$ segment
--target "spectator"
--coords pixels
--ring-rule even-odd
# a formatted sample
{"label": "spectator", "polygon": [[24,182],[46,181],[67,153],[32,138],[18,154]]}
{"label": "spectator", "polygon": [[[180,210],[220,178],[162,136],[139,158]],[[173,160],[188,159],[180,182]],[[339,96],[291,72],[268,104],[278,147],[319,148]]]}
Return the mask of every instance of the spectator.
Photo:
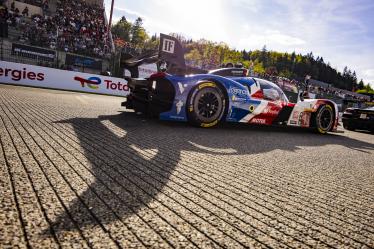
{"label": "spectator", "polygon": [[29,10],[27,6],[26,6],[22,12],[22,15],[28,17],[29,15]]}
{"label": "spectator", "polygon": [[44,0],[42,3],[42,7],[43,11],[47,11],[49,8],[49,4],[48,0]]}

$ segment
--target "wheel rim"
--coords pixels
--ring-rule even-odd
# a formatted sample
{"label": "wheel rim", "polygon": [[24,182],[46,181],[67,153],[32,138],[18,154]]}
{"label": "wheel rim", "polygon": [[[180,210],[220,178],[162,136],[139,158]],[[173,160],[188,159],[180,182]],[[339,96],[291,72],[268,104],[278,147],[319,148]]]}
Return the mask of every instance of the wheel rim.
{"label": "wheel rim", "polygon": [[214,121],[218,119],[222,111],[222,98],[216,89],[208,88],[200,91],[196,96],[194,103],[194,108],[197,118],[203,122],[210,122]]}
{"label": "wheel rim", "polygon": [[328,130],[331,126],[332,122],[332,113],[330,109],[325,108],[320,112],[319,119],[319,127],[324,130]]}

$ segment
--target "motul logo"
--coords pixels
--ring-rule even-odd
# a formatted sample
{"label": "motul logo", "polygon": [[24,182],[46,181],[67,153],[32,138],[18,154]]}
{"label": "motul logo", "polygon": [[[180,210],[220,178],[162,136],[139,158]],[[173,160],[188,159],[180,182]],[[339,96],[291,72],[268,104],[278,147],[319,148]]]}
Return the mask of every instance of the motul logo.
{"label": "motul logo", "polygon": [[162,51],[165,52],[173,54],[174,53],[175,45],[175,41],[168,39],[163,39],[163,42]]}

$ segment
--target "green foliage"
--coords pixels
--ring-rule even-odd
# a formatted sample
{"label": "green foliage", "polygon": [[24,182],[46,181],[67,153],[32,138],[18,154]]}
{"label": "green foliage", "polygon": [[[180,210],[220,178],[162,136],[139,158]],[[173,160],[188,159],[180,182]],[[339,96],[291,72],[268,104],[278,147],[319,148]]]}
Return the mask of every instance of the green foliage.
{"label": "green foliage", "polygon": [[139,16],[134,23],[128,22],[124,16],[117,22],[117,23],[113,25],[111,31],[114,36],[123,40],[126,42],[128,42],[132,43],[135,47],[139,47],[143,48],[147,45],[148,47],[154,45],[155,41],[153,41],[147,42],[150,40],[148,35],[146,31],[143,26],[143,21]]}
{"label": "green foliage", "polygon": [[254,72],[259,74],[263,74],[265,73],[265,69],[262,63],[257,62],[257,63],[255,62],[254,68]]}
{"label": "green foliage", "polygon": [[357,90],[356,93],[363,94],[374,94],[374,90],[360,89],[362,90]]}
{"label": "green foliage", "polygon": [[131,44],[132,42],[135,46],[136,47],[144,47],[144,45],[147,39],[149,39],[149,37],[144,28],[142,27],[143,23],[142,18],[138,17],[132,26],[130,31],[131,37]]}
{"label": "green foliage", "polygon": [[123,16],[114,26],[113,24],[111,31],[116,37],[120,38],[126,42],[129,42],[130,40],[130,32],[132,28],[132,23],[127,21],[125,17]]}
{"label": "green foliage", "polygon": [[358,89],[360,90],[364,89],[365,86],[363,81],[362,78],[358,84]]}
{"label": "green foliage", "polygon": [[[366,85],[364,85],[361,89],[356,91],[357,93],[364,94],[374,94],[374,91],[372,87],[368,84]],[[361,80],[359,84],[359,86],[362,81],[363,80]]]}

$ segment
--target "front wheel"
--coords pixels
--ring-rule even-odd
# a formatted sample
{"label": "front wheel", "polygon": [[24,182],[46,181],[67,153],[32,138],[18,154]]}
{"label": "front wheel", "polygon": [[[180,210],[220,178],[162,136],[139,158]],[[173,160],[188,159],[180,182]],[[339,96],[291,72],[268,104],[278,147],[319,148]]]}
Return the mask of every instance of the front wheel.
{"label": "front wheel", "polygon": [[315,121],[317,132],[322,133],[320,134],[325,134],[332,129],[332,127],[334,123],[334,113],[332,107],[329,105],[322,105],[318,110],[315,116]]}
{"label": "front wheel", "polygon": [[192,91],[189,97],[188,102],[187,110],[188,116],[188,120],[194,125],[206,128],[215,126],[219,123],[224,115],[226,107],[226,99],[220,87],[216,83],[212,82],[203,82],[196,86]]}

